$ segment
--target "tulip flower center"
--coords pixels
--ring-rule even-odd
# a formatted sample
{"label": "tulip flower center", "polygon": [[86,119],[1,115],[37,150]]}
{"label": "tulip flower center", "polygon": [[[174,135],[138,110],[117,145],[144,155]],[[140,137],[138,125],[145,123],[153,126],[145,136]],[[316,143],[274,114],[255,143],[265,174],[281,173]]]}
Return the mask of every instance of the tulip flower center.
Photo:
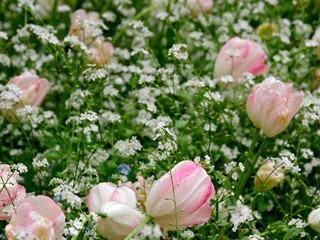
{"label": "tulip flower center", "polygon": [[280,117],[278,121],[278,124],[281,125],[285,124],[285,122],[286,122],[289,111],[287,106],[285,106],[282,110]]}

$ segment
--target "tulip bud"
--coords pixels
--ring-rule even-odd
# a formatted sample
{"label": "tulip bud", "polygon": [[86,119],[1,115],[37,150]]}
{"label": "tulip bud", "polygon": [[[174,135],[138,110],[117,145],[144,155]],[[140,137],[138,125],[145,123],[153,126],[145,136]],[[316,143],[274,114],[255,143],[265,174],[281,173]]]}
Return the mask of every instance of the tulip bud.
{"label": "tulip bud", "polygon": [[230,75],[234,78],[234,82],[232,86],[236,86],[238,84],[244,73],[250,73],[257,76],[262,74],[268,70],[268,65],[264,64],[266,58],[266,54],[262,49],[260,45],[250,40],[242,39],[238,37],[234,37],[229,40],[221,49],[216,60],[214,72],[214,77],[217,78],[222,77],[226,75]]}
{"label": "tulip bud", "polygon": [[12,204],[16,205],[21,200],[26,196],[26,192],[25,188],[21,185],[18,184],[15,177],[11,171],[10,166],[6,164],[0,164],[0,220],[9,220],[10,216],[5,212],[4,213],[5,208]]}
{"label": "tulip bud", "polygon": [[95,64],[100,67],[104,65],[109,62],[114,52],[114,48],[112,44],[109,42],[103,42],[99,40],[95,40],[92,47],[90,48],[92,56],[90,57],[93,64]]}
{"label": "tulip bud", "polygon": [[312,229],[318,232],[320,232],[320,208],[318,208],[313,210],[309,213],[308,218],[308,223]]}
{"label": "tulip bud", "polygon": [[8,82],[7,86],[9,89],[14,87],[16,91],[9,91],[5,94],[9,95],[13,95],[9,98],[11,99],[10,103],[3,108],[2,107],[2,112],[9,121],[13,121],[15,118],[15,111],[17,107],[25,105],[30,105],[34,106],[39,107],[43,101],[49,89],[49,84],[48,80],[44,78],[40,78],[35,74],[28,72],[24,72],[22,75],[14,77]]}
{"label": "tulip bud", "polygon": [[213,0],[187,0],[187,5],[191,12],[194,16],[197,16],[202,13],[208,13],[212,10],[213,4]]}
{"label": "tulip bud", "polygon": [[210,200],[214,193],[214,187],[209,176],[202,167],[191,161],[182,161],[175,166],[171,171],[171,173],[167,173],[158,180],[153,186],[147,196],[146,203],[146,212],[152,217],[154,222],[168,230],[175,230],[178,228],[182,228],[208,222],[211,215]]}
{"label": "tulip bud", "polygon": [[278,80],[273,77],[269,77],[261,83],[254,86],[252,91],[248,97],[246,107],[248,116],[253,123],[256,127],[262,129],[265,135],[269,137],[273,137],[285,130],[289,124],[291,120],[298,111],[303,98],[303,92],[297,92],[293,90],[293,83],[284,83]]}
{"label": "tulip bud", "polygon": [[123,239],[133,230],[138,226],[145,216],[139,212],[136,208],[136,199],[134,191],[126,187],[117,187],[112,183],[107,183],[101,183],[93,187],[90,191],[87,197],[87,206],[90,212],[98,212],[106,214],[108,216],[105,218],[99,218],[97,224],[97,230],[99,234],[111,240],[119,240]]}
{"label": "tulip bud", "polygon": [[41,195],[37,196],[30,196],[21,201],[17,207],[11,219],[9,224],[6,226],[5,231],[8,240],[18,239],[18,236],[27,236],[29,237],[24,239],[43,239],[54,240],[62,238],[63,230],[65,222],[65,216],[61,209],[53,200],[46,196]]}
{"label": "tulip bud", "polygon": [[87,45],[89,45],[93,40],[95,36],[94,31],[94,25],[98,23],[99,21],[99,14],[96,12],[91,12],[87,13],[84,9],[79,9],[72,14],[71,19],[71,25],[68,34],[77,36],[79,40],[83,42]]}
{"label": "tulip bud", "polygon": [[30,105],[39,107],[42,103],[49,89],[49,83],[47,79],[43,78],[39,78],[37,75],[30,72],[25,72],[21,75],[13,78],[7,83],[9,84],[13,84],[20,88],[21,90],[21,94],[19,97],[21,101],[24,105]]}
{"label": "tulip bud", "polygon": [[319,59],[320,57],[320,27],[317,29],[316,30],[312,38],[312,40],[317,42],[319,44],[317,48],[316,49],[316,54]]}
{"label": "tulip bud", "polygon": [[270,160],[271,161],[268,161],[260,167],[254,179],[254,183],[257,190],[263,192],[270,190],[275,187],[277,186],[284,181],[284,173],[285,169],[280,167],[277,167],[274,161]]}
{"label": "tulip bud", "polygon": [[257,35],[263,40],[267,41],[272,39],[274,33],[279,31],[279,25],[271,23],[264,23],[260,25],[259,25],[256,31],[257,31]]}

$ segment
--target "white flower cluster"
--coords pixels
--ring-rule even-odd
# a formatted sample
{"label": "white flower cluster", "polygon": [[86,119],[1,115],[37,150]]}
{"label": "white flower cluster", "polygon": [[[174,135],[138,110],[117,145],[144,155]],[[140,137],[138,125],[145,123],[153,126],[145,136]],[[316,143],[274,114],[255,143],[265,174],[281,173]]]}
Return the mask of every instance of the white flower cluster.
{"label": "white flower cluster", "polygon": [[101,118],[107,122],[113,123],[117,122],[121,122],[121,116],[117,113],[116,113],[109,111],[103,111],[101,114]]}
{"label": "white flower cluster", "polygon": [[77,110],[78,110],[83,106],[85,102],[85,98],[93,94],[89,91],[87,90],[83,90],[77,89],[73,92],[72,92],[69,98],[70,99],[67,99],[65,103],[66,107],[67,108],[71,107]]}
{"label": "white flower cluster", "polygon": [[19,101],[19,97],[21,93],[21,89],[15,85],[11,84],[9,84],[4,86],[0,85],[0,109],[12,109],[12,107],[16,106]]}
{"label": "white flower cluster", "polygon": [[42,168],[46,168],[49,167],[49,163],[46,157],[42,154],[38,153],[33,159],[32,164],[35,170],[38,170]]}
{"label": "white flower cluster", "polygon": [[124,141],[122,140],[117,141],[114,146],[114,148],[118,150],[120,155],[126,157],[135,155],[137,151],[141,151],[142,147],[142,146],[135,136],[128,140],[128,139]]}
{"label": "white flower cluster", "polygon": [[93,154],[88,157],[89,161],[89,164],[93,166],[94,167],[98,166],[102,163],[106,161],[109,157],[110,156],[108,152],[105,150],[101,149],[97,149]]}
{"label": "white flower cluster", "polygon": [[230,218],[230,220],[233,225],[232,231],[235,232],[240,224],[254,220],[254,217],[253,212],[249,207],[245,205],[239,200],[237,200],[237,202],[235,206],[229,206]]}
{"label": "white flower cluster", "polygon": [[102,68],[95,68],[89,67],[83,72],[84,78],[85,80],[89,82],[90,81],[96,81],[97,79],[106,78],[107,74],[108,76],[108,71],[106,69]]}
{"label": "white flower cluster", "polygon": [[81,198],[76,195],[78,192],[73,185],[73,182],[67,183],[65,182],[61,179],[57,178],[53,178],[50,182],[50,185],[57,185],[53,190],[53,192],[54,196],[59,198],[62,200],[64,200],[70,204],[72,208],[80,208],[81,206],[82,201]]}
{"label": "white flower cluster", "polygon": [[186,60],[188,57],[188,52],[187,54],[186,50],[188,46],[185,44],[175,44],[169,49],[168,56],[172,56],[179,60]]}
{"label": "white flower cluster", "polygon": [[[20,121],[20,122],[24,123],[23,128],[27,130],[34,130],[34,132],[37,127],[38,129],[38,125],[43,123],[51,125],[56,125],[57,123],[57,118],[55,114],[51,111],[47,111],[43,112],[37,107],[27,105],[23,107],[16,110],[16,114]],[[41,129],[36,133],[41,134]]]}
{"label": "white flower cluster", "polygon": [[[33,33],[39,37],[44,42],[48,42],[54,45],[59,45],[60,43],[60,42],[56,36],[52,33],[48,31],[49,30],[45,28],[38,25],[33,24],[29,24],[28,27],[32,33]],[[53,27],[50,29],[54,29]]]}

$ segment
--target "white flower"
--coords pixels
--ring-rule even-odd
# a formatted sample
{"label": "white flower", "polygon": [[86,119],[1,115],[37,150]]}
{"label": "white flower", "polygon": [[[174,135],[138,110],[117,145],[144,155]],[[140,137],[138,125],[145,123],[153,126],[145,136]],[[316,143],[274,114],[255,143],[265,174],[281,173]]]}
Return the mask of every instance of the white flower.
{"label": "white flower", "polygon": [[186,60],[188,58],[188,54],[185,50],[188,46],[185,44],[175,44],[169,49],[168,56],[172,56],[178,59],[179,60],[184,59],[182,60]]}

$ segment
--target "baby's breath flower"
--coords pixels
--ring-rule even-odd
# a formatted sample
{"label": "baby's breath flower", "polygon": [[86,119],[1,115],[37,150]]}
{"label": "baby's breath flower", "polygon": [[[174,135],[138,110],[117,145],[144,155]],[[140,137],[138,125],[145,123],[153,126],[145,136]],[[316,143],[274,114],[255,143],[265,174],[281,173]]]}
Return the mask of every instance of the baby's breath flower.
{"label": "baby's breath flower", "polygon": [[141,151],[142,147],[142,146],[138,140],[137,140],[135,136],[128,140],[128,139],[124,141],[122,140],[117,141],[114,146],[119,152],[122,156],[126,157],[135,155],[137,151]]}
{"label": "baby's breath flower", "polygon": [[188,52],[187,54],[186,50],[188,46],[185,44],[175,44],[169,49],[168,56],[172,56],[179,60],[186,60],[188,57]]}

